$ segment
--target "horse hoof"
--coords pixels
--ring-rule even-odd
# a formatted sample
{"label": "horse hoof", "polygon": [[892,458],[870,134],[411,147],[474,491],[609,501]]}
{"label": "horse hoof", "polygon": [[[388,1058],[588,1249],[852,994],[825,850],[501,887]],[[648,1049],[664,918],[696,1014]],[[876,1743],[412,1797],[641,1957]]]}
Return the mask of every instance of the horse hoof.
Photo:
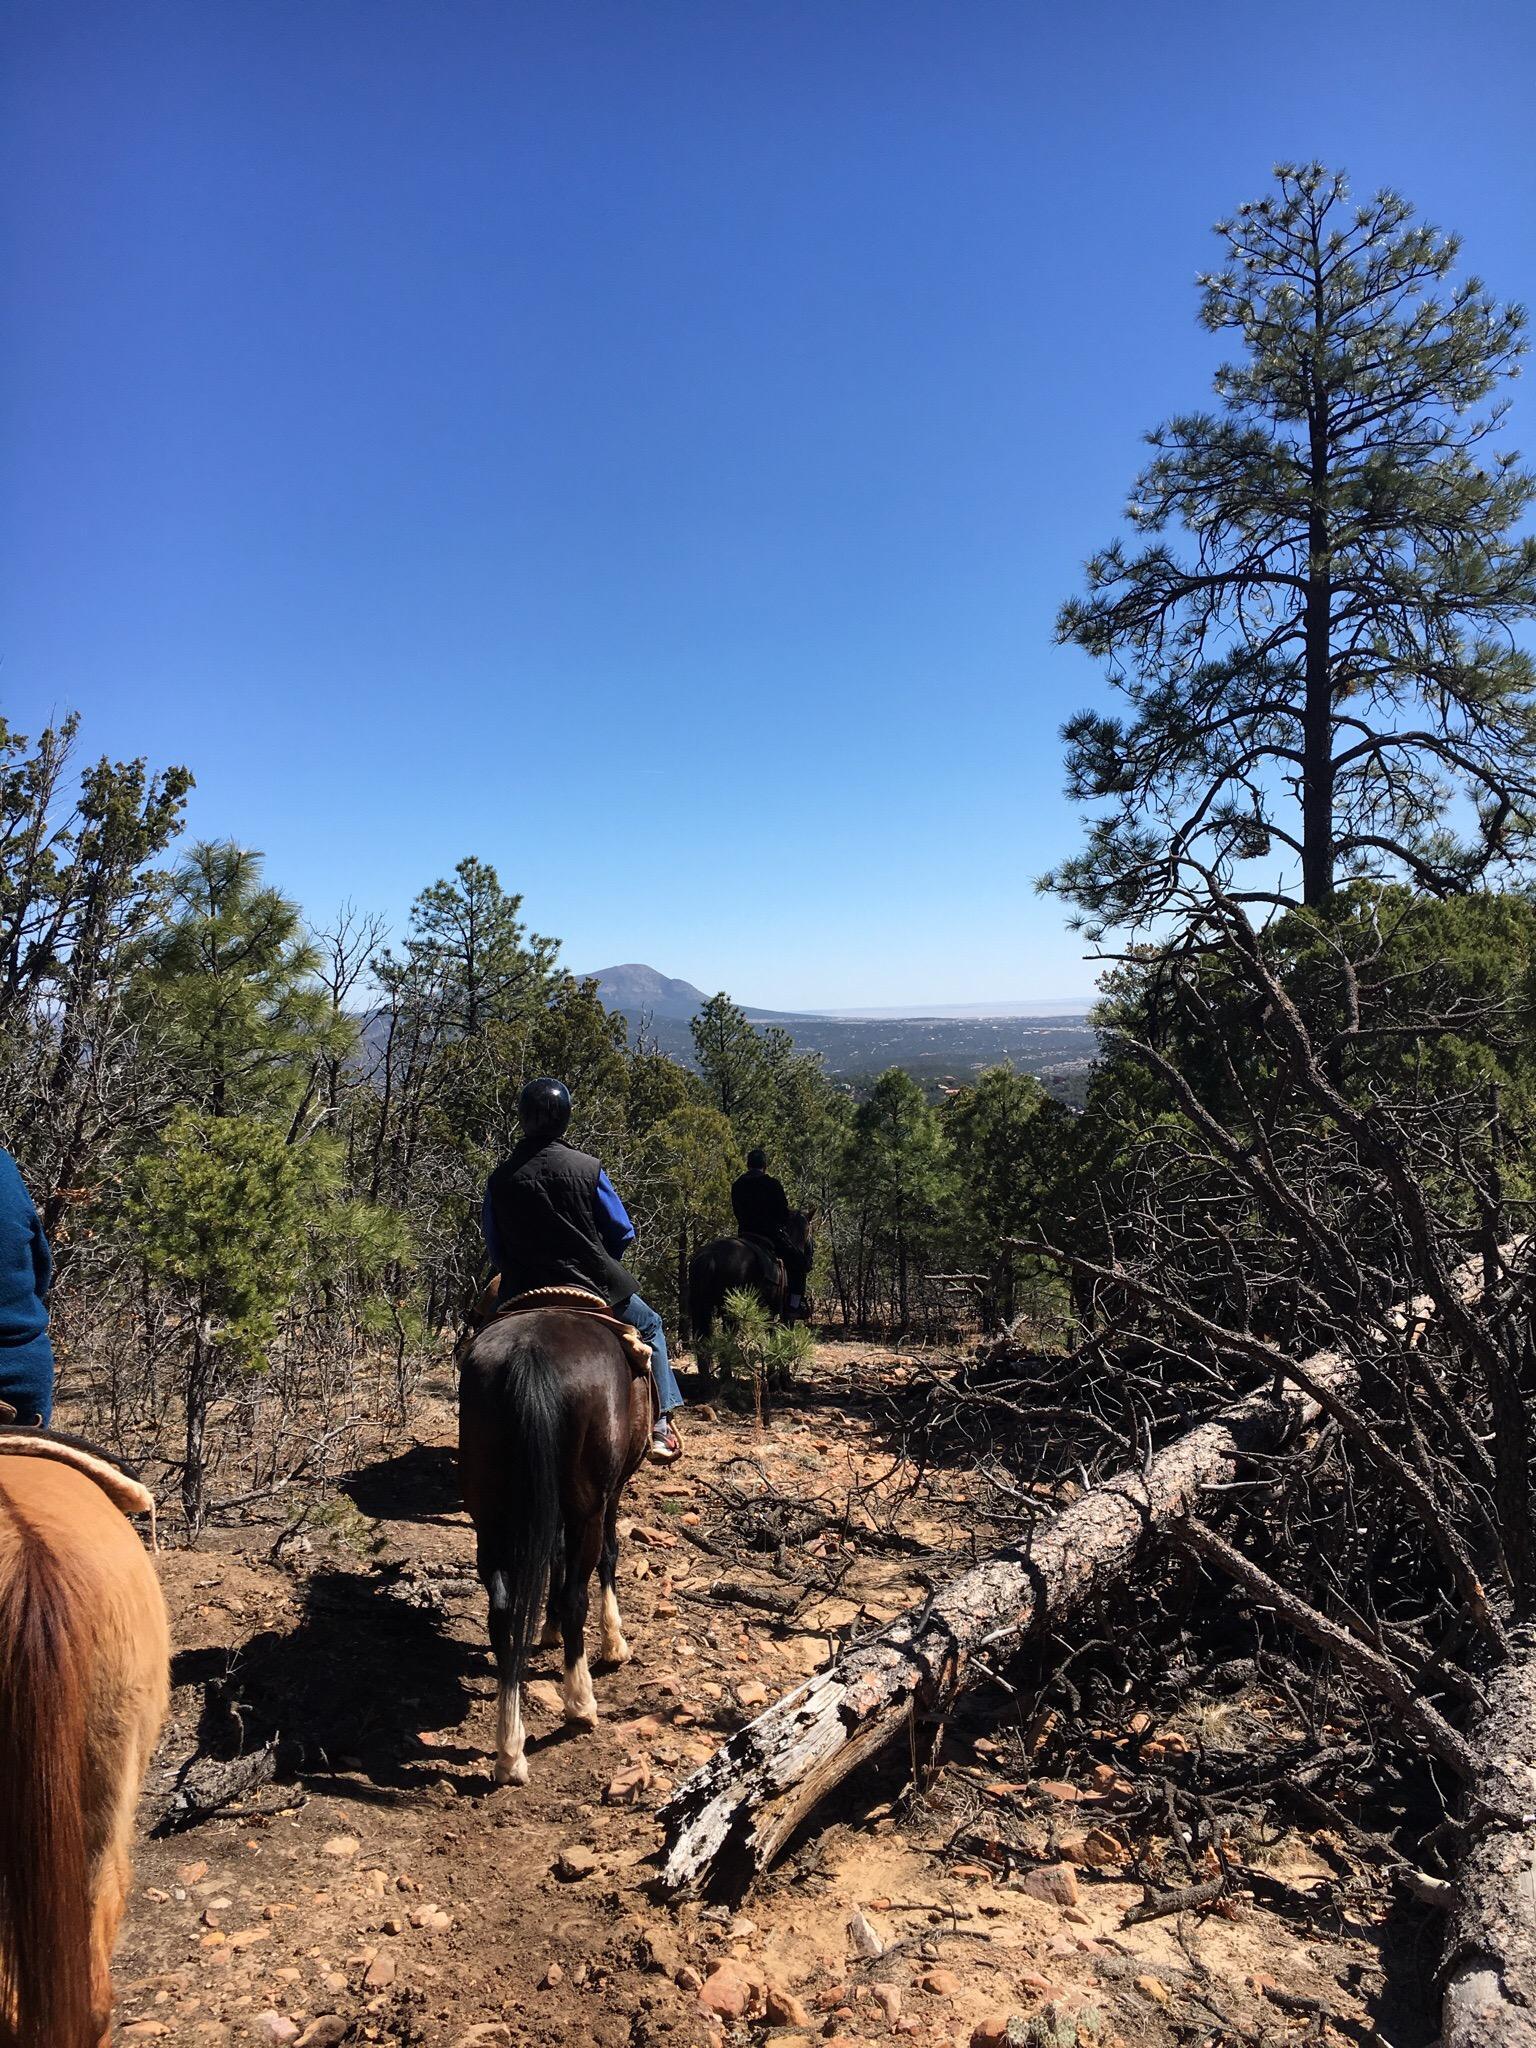
{"label": "horse hoof", "polygon": [[603,1662],[616,1667],[627,1664],[634,1652],[628,1642],[621,1637],[611,1645],[605,1644],[602,1651]]}
{"label": "horse hoof", "polygon": [[538,1640],[538,1647],[542,1649],[559,1648],[562,1644],[563,1638],[561,1628],[557,1622],[547,1622]]}
{"label": "horse hoof", "polygon": [[499,1786],[527,1784],[529,1776],[529,1767],[525,1757],[513,1758],[498,1757],[495,1762],[493,1775],[495,1784]]}

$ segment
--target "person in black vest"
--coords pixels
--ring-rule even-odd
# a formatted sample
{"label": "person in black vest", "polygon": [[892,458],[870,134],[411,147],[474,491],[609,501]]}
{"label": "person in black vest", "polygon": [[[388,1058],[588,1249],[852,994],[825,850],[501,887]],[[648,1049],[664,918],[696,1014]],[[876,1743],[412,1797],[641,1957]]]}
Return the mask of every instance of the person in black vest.
{"label": "person in black vest", "polygon": [[731,1191],[732,1206],[740,1233],[765,1239],[785,1260],[792,1279],[787,1308],[791,1320],[800,1313],[803,1295],[794,1288],[803,1262],[786,1236],[791,1213],[786,1193],[780,1181],[767,1172],[767,1153],[761,1148],[753,1148],[747,1155],[745,1172],[734,1181]]}
{"label": "person in black vest", "polygon": [[662,1319],[643,1299],[618,1255],[636,1238],[634,1226],[600,1162],[563,1141],[572,1113],[570,1093],[559,1079],[543,1076],[524,1085],[517,1109],[524,1136],[511,1154],[490,1176],[483,1201],[482,1225],[488,1256],[500,1277],[499,1298],[506,1302],[519,1294],[543,1287],[574,1286],[600,1294],[619,1318],[634,1326],[649,1346],[661,1413],[652,1435],[651,1456],[666,1464],[681,1455],[681,1444],[671,1417],[684,1403],[669,1361]]}

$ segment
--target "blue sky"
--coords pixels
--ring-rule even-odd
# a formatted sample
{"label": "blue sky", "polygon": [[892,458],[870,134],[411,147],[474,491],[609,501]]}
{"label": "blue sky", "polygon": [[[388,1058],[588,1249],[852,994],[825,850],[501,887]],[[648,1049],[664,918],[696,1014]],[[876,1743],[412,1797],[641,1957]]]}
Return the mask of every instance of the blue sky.
{"label": "blue sky", "polygon": [[[79,708],[91,751],[187,763],[198,776],[192,826],[265,849],[271,875],[321,921],[345,897],[402,919],[413,893],[471,850],[492,861],[577,968],[630,958],[773,1007],[1077,995],[1094,980],[1061,910],[1031,884],[1078,836],[1060,792],[1060,720],[1105,692],[1084,656],[1052,646],[1052,619],[1088,552],[1114,533],[1147,426],[1203,398],[1216,347],[1196,326],[1193,276],[1212,261],[1211,221],[1264,188],[1275,159],[1318,155],[1463,231],[1469,261],[1505,297],[1536,292],[1536,154],[1529,145],[1536,11],[1525,5],[1169,5],[930,0],[545,0],[13,0],[3,26],[0,173],[8,278],[0,337],[0,710],[25,731],[54,709]],[[1511,438],[1536,443],[1525,397]]]}

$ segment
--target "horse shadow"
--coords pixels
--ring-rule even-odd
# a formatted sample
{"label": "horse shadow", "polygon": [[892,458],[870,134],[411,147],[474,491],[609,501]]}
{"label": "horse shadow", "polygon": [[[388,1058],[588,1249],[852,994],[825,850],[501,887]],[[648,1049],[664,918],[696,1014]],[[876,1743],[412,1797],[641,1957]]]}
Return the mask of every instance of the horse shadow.
{"label": "horse shadow", "polygon": [[463,1514],[463,1505],[456,1452],[451,1446],[419,1443],[402,1452],[365,1465],[339,1481],[340,1488],[368,1518],[415,1522],[421,1524],[446,1522]]}
{"label": "horse shadow", "polygon": [[443,1741],[443,1732],[459,1727],[494,1681],[486,1647],[456,1638],[446,1606],[400,1580],[370,1570],[327,1567],[307,1579],[300,1619],[289,1631],[266,1630],[235,1649],[182,1652],[173,1662],[172,1684],[203,1687],[194,1756],[183,1775],[273,1747],[275,1778],[365,1803],[385,1803],[458,1775],[447,1767],[479,1756],[479,1746]]}

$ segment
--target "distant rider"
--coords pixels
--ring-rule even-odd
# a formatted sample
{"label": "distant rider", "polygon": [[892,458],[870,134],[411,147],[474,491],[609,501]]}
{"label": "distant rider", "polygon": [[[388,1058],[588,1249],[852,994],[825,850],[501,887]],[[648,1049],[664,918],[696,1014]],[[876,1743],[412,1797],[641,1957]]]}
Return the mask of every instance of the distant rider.
{"label": "distant rider", "polygon": [[[785,1258],[791,1289],[799,1283],[804,1259],[790,1239],[791,1209],[782,1183],[767,1172],[767,1154],[760,1146],[748,1152],[745,1172],[734,1181],[730,1198],[740,1233],[762,1238]],[[792,1290],[787,1297],[787,1313],[791,1322],[800,1315],[803,1295]]]}
{"label": "distant rider", "polygon": [[650,1454],[658,1462],[671,1463],[681,1455],[681,1442],[670,1418],[684,1403],[669,1361],[662,1319],[640,1296],[634,1279],[619,1262],[619,1255],[636,1237],[635,1227],[600,1162],[563,1141],[573,1111],[569,1091],[559,1079],[544,1077],[529,1081],[519,1094],[518,1113],[524,1136],[488,1179],[482,1210],[482,1228],[491,1264],[500,1275],[499,1298],[503,1303],[536,1288],[572,1286],[599,1293],[617,1317],[633,1326],[649,1346],[661,1413],[652,1434]]}

